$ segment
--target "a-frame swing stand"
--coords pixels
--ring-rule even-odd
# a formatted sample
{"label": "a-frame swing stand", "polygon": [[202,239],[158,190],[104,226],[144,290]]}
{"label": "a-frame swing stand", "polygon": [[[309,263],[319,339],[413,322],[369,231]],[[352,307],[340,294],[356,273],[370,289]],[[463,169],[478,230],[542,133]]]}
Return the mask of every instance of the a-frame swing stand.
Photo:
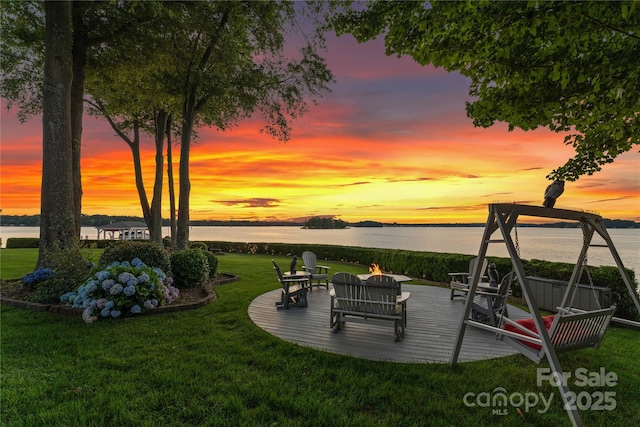
{"label": "a-frame swing stand", "polygon": [[[543,321],[517,249],[510,235],[519,215],[575,221],[579,221],[583,232],[583,246],[562,300],[561,306],[566,307],[580,278],[583,264],[590,246],[605,246],[609,248],[636,308],[640,313],[640,302],[612,240],[602,222],[602,216],[586,212],[527,205],[502,203],[489,205],[489,214],[478,256],[477,265],[481,265],[486,256],[488,245],[492,243],[505,243],[525,299],[540,337],[539,343],[549,362],[552,372],[562,378],[563,372],[554,346]],[[479,323],[469,318],[476,291],[482,272],[476,268],[472,273],[471,283],[450,363],[456,365],[467,325],[471,325],[506,335],[510,334],[499,328]],[[557,385],[570,418],[574,426],[582,426],[582,420],[574,404],[569,401],[570,393],[569,386],[562,381],[557,381]],[[590,245],[594,232],[598,233],[607,245]],[[502,239],[492,239],[492,235],[500,229]]]}

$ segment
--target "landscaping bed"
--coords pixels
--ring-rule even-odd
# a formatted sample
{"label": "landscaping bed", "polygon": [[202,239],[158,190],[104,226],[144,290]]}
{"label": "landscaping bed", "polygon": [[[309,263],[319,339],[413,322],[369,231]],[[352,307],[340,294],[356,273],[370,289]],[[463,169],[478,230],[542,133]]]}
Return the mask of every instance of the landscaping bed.
{"label": "landscaping bed", "polygon": [[[221,273],[211,279],[203,287],[185,288],[180,290],[179,298],[170,305],[161,306],[154,310],[149,312],[149,314],[186,310],[201,307],[216,299],[216,295],[213,288],[219,285],[232,282],[239,280],[239,276],[225,273]],[[63,314],[79,315],[84,310],[74,308],[61,304],[43,304],[30,301],[34,291],[23,288],[19,279],[13,280],[0,281],[0,302],[12,306],[40,312],[51,312]]]}

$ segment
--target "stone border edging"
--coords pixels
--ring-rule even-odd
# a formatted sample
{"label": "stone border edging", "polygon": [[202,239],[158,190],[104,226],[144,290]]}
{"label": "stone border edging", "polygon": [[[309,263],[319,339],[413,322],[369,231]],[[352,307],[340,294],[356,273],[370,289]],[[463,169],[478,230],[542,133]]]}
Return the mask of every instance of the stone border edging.
{"label": "stone border edging", "polygon": [[[208,304],[208,303],[217,299],[217,296],[212,287],[240,280],[240,276],[225,273],[221,273],[221,277],[209,281],[204,287],[203,297],[199,300],[186,303],[171,304],[158,307],[154,310],[147,312],[143,314],[155,314],[180,311],[191,309],[199,308]],[[19,308],[26,309],[37,312],[46,312],[69,315],[81,315],[84,309],[73,308],[65,305],[57,304],[45,304],[7,298],[0,296],[0,303]]]}

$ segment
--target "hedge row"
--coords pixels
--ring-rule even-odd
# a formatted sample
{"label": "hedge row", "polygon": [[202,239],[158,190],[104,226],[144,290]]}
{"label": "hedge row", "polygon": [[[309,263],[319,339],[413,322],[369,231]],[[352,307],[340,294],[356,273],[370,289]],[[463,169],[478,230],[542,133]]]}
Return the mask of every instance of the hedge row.
{"label": "hedge row", "polygon": [[8,238],[7,241],[6,248],[9,249],[32,248],[39,248],[39,238]]}
{"label": "hedge row", "polygon": [[[300,257],[303,251],[312,250],[319,259],[345,262],[369,266],[373,263],[378,264],[383,271],[446,284],[450,281],[449,272],[466,272],[469,268],[469,262],[475,255],[468,255],[428,252],[329,245],[315,245],[276,243],[248,243],[212,241],[206,242],[209,248],[216,248],[228,253],[259,254]],[[616,316],[633,320],[640,320],[640,316],[635,307],[617,267],[609,266],[590,267],[589,272],[593,281],[593,286],[612,289],[613,302],[617,305]],[[527,276],[537,276],[569,282],[574,268],[573,264],[535,260],[521,260]],[[501,277],[513,270],[510,258],[487,257],[488,261],[494,263]],[[633,269],[625,269],[636,289],[638,285]],[[522,297],[520,286],[516,284],[512,290],[515,297]],[[580,283],[589,283],[584,276]]]}
{"label": "hedge row", "polygon": [[[204,243],[210,250],[230,253],[275,255],[282,256],[300,256],[305,250],[312,250],[319,259],[338,261],[369,266],[373,263],[378,264],[383,271],[443,283],[449,283],[448,272],[463,272],[468,271],[470,260],[475,256],[456,254],[343,246],[276,243],[256,243],[209,241],[193,244],[200,247]],[[589,267],[594,286],[612,289],[613,299],[617,306],[616,316],[640,321],[640,317],[628,293],[626,287],[616,267],[608,266]],[[572,275],[574,264],[535,260],[522,260],[525,272],[529,276],[538,276],[567,282]],[[38,238],[9,238],[7,242],[7,248],[38,248]],[[513,270],[510,258],[488,257],[488,261],[494,263],[501,277]],[[98,247],[107,247],[119,241],[103,240],[98,241],[84,240],[83,244],[94,244]],[[627,269],[628,274],[636,289],[638,284],[633,270]],[[516,285],[512,290],[515,297],[522,297],[521,289]],[[586,283],[585,278],[580,283]]]}
{"label": "hedge row", "polygon": [[[39,238],[17,238],[13,237],[7,239],[6,249],[32,248],[39,248]],[[109,247],[115,243],[120,242],[119,240],[80,240],[80,247],[92,247],[102,249]]]}

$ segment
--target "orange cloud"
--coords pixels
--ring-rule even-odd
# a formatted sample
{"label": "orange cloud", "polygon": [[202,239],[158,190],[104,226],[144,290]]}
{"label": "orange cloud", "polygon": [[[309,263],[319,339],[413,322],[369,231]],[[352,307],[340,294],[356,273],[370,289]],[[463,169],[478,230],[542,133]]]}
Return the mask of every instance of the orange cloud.
{"label": "orange cloud", "polygon": [[[347,221],[373,220],[403,223],[485,222],[488,203],[502,201],[540,204],[548,181],[545,176],[573,155],[572,148],[563,144],[563,135],[544,130],[509,132],[505,123],[486,129],[474,128],[463,107],[468,98],[466,78],[419,65],[406,58],[386,57],[380,41],[359,45],[349,37],[329,40],[328,62],[336,77],[336,85],[306,115],[292,123],[291,140],[283,144],[259,132],[262,124],[257,116],[225,132],[201,128],[191,148],[191,219],[238,219],[281,220],[319,215],[335,215]],[[102,120],[87,117],[84,124],[82,169],[84,214],[141,215],[129,149]],[[2,167],[0,173],[1,208],[5,214],[39,214],[42,122],[37,118],[21,126],[14,111],[3,111],[1,131]],[[640,220],[640,153],[628,152],[593,176],[587,176],[568,184],[557,205],[600,212],[604,217]],[[152,194],[154,167],[153,142],[147,137],[142,144],[144,180],[148,197]],[[179,140],[173,148],[176,191],[178,184]],[[168,217],[168,191],[165,177],[163,216]]]}

